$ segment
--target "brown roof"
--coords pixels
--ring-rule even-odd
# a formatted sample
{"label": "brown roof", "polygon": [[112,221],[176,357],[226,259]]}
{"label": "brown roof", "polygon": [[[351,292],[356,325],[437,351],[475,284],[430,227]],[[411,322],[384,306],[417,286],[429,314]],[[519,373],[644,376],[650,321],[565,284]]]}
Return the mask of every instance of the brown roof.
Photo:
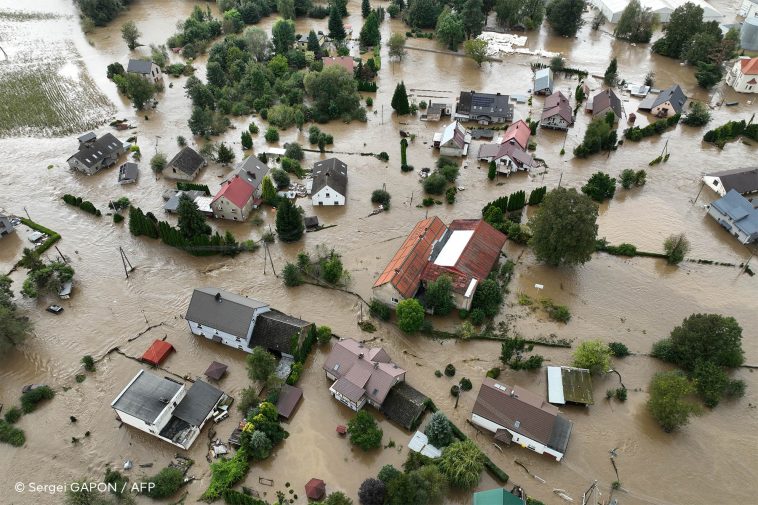
{"label": "brown roof", "polygon": [[541,120],[544,120],[555,115],[558,115],[568,122],[569,124],[573,124],[573,113],[568,99],[559,91],[552,94],[545,99]]}
{"label": "brown roof", "polygon": [[621,118],[623,111],[621,101],[613,91],[609,89],[605,89],[594,96],[592,102],[592,107],[591,109],[594,117],[606,110],[606,109],[611,108],[617,117]]}
{"label": "brown roof", "polygon": [[408,298],[413,296],[418,288],[423,270],[426,266],[434,243],[444,234],[446,228],[443,222],[436,216],[418,222],[375,283],[374,288],[390,282],[404,298]]}
{"label": "brown roof", "polygon": [[758,75],[758,58],[754,58],[750,59],[740,59],[741,69],[742,73],[746,75]]}
{"label": "brown roof", "polygon": [[531,134],[531,131],[529,127],[522,119],[510,125],[505,132],[503,137],[501,143],[507,143],[513,140],[523,149],[526,150],[528,146],[528,140]]}
{"label": "brown roof", "polygon": [[[481,387],[473,409],[473,413],[517,433],[521,434],[531,439],[560,451],[565,451],[570,431],[570,422],[560,416],[558,408],[550,404],[539,396],[518,386],[512,387],[503,384],[489,378],[485,378]],[[564,431],[568,423],[568,430],[563,437],[558,437],[560,431]]]}
{"label": "brown roof", "polygon": [[352,57],[348,56],[342,56],[338,57],[326,57],[322,59],[324,68],[335,65],[338,65],[342,67],[352,75],[354,70],[355,63]]}
{"label": "brown roof", "polygon": [[312,478],[305,486],[306,495],[309,499],[318,500],[324,497],[326,493],[325,482],[320,479]]}
{"label": "brown roof", "polygon": [[302,398],[303,394],[302,389],[285,383],[280,390],[276,407],[280,416],[284,417],[285,419],[289,419],[295,409]]}

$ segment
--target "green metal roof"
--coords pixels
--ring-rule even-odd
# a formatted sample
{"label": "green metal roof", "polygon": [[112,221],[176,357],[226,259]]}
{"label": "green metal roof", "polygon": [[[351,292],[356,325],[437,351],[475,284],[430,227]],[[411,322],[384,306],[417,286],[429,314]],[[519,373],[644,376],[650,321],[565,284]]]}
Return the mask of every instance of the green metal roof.
{"label": "green metal roof", "polygon": [[523,505],[523,501],[503,488],[499,488],[490,490],[474,493],[473,498],[473,505]]}

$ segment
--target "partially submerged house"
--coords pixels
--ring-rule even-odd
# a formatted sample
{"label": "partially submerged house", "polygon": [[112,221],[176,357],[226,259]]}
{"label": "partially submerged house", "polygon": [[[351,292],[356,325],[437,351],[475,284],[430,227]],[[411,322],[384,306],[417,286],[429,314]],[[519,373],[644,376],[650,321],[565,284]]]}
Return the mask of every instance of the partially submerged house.
{"label": "partially submerged house", "polygon": [[710,173],[704,176],[703,181],[709,188],[721,196],[725,196],[728,191],[734,190],[744,196],[758,193],[758,167],[748,167]]}
{"label": "partially submerged house", "polygon": [[612,89],[605,89],[595,95],[592,100],[588,100],[586,108],[587,111],[592,113],[593,119],[600,118],[605,118],[608,112],[613,112],[615,117],[614,121],[618,121],[623,115],[624,110],[621,101]]}
{"label": "partially submerged house", "polygon": [[520,170],[528,170],[535,165],[533,158],[527,151],[531,131],[529,127],[523,120],[519,120],[508,127],[499,143],[481,145],[476,158],[481,161],[492,162],[496,162],[498,172],[508,175],[512,172]]}
{"label": "partially submerged house", "polygon": [[588,369],[584,369],[565,366],[547,366],[548,401],[553,404],[563,405],[567,403],[590,405],[594,404],[593,397],[591,376]]}
{"label": "partially submerged house", "polygon": [[384,303],[395,305],[402,299],[417,297],[423,298],[424,286],[444,274],[452,279],[455,306],[469,311],[477,286],[486,278],[497,263],[506,240],[506,236],[481,219],[453,220],[448,227],[436,216],[419,222],[373,285],[373,296]]}
{"label": "partially submerged house", "polygon": [[331,66],[339,66],[343,68],[352,76],[354,72],[355,62],[352,57],[348,56],[339,56],[335,57],[325,57],[322,59],[324,68]]}
{"label": "partially submerged house", "polygon": [[185,317],[193,334],[204,337],[208,339],[250,353],[254,347],[259,346],[277,354],[292,356],[294,342],[301,344],[312,324],[290,316],[271,308],[267,303],[216,288],[199,288],[194,290]]}
{"label": "partially submerged house", "polygon": [[727,85],[731,86],[735,91],[743,93],[758,93],[758,57],[753,58],[745,57],[740,57],[735,63],[729,72],[727,73],[726,80]]}
{"label": "partially submerged house", "polygon": [[[79,138],[79,151],[66,160],[71,168],[89,175],[93,175],[103,168],[113,166],[124,152],[124,144],[113,135],[111,133],[107,133],[98,138],[91,139],[94,134],[91,132]],[[87,138],[83,143],[81,138]]]}
{"label": "partially submerged house", "polygon": [[265,176],[269,173],[270,169],[268,165],[259,160],[256,156],[249,156],[241,161],[230,174],[227,175],[222,184],[228,183],[237,176],[243,179],[255,188],[254,195],[255,198],[254,207],[257,207],[261,203],[260,200],[262,189],[262,182]]}
{"label": "partially submerged house", "polygon": [[540,454],[547,454],[554,457],[557,461],[561,461],[566,452],[573,424],[559,413],[559,409],[532,392],[518,386],[511,387],[489,378],[485,378],[479,391],[472,413],[472,423],[494,434],[495,441],[507,444],[514,443]]}
{"label": "partially submerged house", "polygon": [[543,68],[536,71],[534,75],[534,85],[533,92],[537,95],[551,95],[553,92],[553,71],[549,68]]}
{"label": "partially submerged house", "polygon": [[311,189],[311,197],[313,206],[338,206],[345,205],[346,201],[346,193],[348,180],[347,169],[347,165],[337,158],[331,158],[314,163],[312,173],[313,181]]}
{"label": "partially submerged house", "polygon": [[442,103],[430,103],[425,111],[422,111],[420,118],[422,120],[435,122],[440,121],[442,117],[449,116],[451,115],[451,108],[450,104]]}
{"label": "partially submerged house", "polygon": [[172,196],[168,199],[164,205],[164,210],[169,213],[176,213],[178,210],[179,202],[182,196],[185,195],[197,205],[200,210],[201,206],[197,201],[207,195],[204,191],[196,190],[180,190],[174,192]]}
{"label": "partially submerged house", "polygon": [[530,127],[522,120],[518,120],[509,126],[506,130],[501,140],[501,143],[509,143],[518,145],[523,150],[527,150],[529,138],[531,134]]}
{"label": "partially submerged house", "polygon": [[546,98],[544,104],[540,122],[542,128],[565,130],[573,126],[574,122],[573,111],[570,105],[568,98],[558,90]]}
{"label": "partially submerged house", "polygon": [[429,398],[406,382],[404,381],[394,386],[387,395],[381,407],[382,413],[389,419],[408,430],[413,430],[419,426],[422,414],[426,411]]}
{"label": "partially submerged house", "polygon": [[10,234],[14,231],[14,226],[9,216],[4,214],[0,214],[0,238]]}
{"label": "partially submerged house", "polygon": [[196,151],[189,146],[185,146],[169,161],[163,172],[164,175],[170,178],[190,181],[194,179],[202,168],[207,165],[207,161]]}
{"label": "partially submerged house", "polygon": [[161,69],[157,64],[150,60],[136,59],[130,59],[128,63],[126,72],[138,75],[153,84],[161,84],[163,77]]}
{"label": "partially submerged house", "polygon": [[224,219],[238,221],[246,221],[254,205],[254,193],[256,188],[251,185],[243,178],[236,174],[230,181],[224,183],[213,198],[210,205],[214,217],[218,219]]}
{"label": "partially submerged house", "polygon": [[758,209],[754,208],[751,202],[737,192],[733,189],[726,193],[726,195],[720,199],[712,202],[708,210],[708,214],[712,217],[725,229],[743,244],[747,244],[755,242],[758,238]]}
{"label": "partially submerged house", "polygon": [[498,93],[494,94],[488,93],[479,93],[475,91],[461,92],[456,104],[454,119],[459,119],[465,121],[475,121],[485,125],[493,123],[502,123],[511,122],[513,118],[514,107],[510,103],[509,96]]}
{"label": "partially submerged house", "polygon": [[639,110],[647,111],[651,114],[657,117],[666,117],[681,113],[687,100],[686,96],[681,88],[677,83],[661,91],[658,95],[650,94],[638,105]]}
{"label": "partially submerged house", "polygon": [[454,121],[447,126],[440,132],[435,133],[433,139],[433,147],[439,149],[442,156],[455,157],[463,157],[467,156],[469,147],[471,140],[471,134],[458,121]]}
{"label": "partially submerged house", "polygon": [[368,348],[361,343],[348,338],[335,343],[323,366],[327,378],[334,381],[329,390],[333,397],[353,410],[358,412],[366,403],[380,410],[384,401],[391,389],[396,385],[404,381],[406,371],[391,361],[389,355],[381,348]]}
{"label": "partially submerged house", "polygon": [[213,415],[219,404],[226,400],[226,394],[198,378],[188,389],[185,384],[171,379],[159,377],[141,369],[110,405],[122,422],[185,450],[189,449],[200,433],[204,425]]}
{"label": "partially submerged house", "polygon": [[139,172],[137,163],[131,162],[126,162],[119,167],[118,184],[124,185],[125,184],[131,184],[137,181]]}

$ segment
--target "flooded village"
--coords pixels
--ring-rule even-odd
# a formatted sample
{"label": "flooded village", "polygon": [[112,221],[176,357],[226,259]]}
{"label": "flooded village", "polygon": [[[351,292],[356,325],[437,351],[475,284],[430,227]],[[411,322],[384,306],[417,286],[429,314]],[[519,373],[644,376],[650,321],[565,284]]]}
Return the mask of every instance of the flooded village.
{"label": "flooded village", "polygon": [[[317,58],[263,50],[261,70],[233,83],[253,44],[214,50],[225,30],[260,28],[270,40],[283,11],[303,12],[302,2],[279,2],[276,11],[250,24],[219,10],[245,1],[131,0],[112,20],[90,24],[71,0],[0,1],[0,279],[10,278],[11,299],[0,281],[0,316],[30,328],[24,340],[14,345],[15,326],[0,330],[0,502],[12,504],[109,503],[261,503],[394,504],[586,503],[659,504],[753,503],[756,499],[758,427],[758,279],[754,276],[758,213],[753,207],[758,161],[754,132],[756,47],[729,54],[714,86],[699,86],[710,70],[650,50],[665,33],[657,25],[650,44],[613,37],[623,9],[613,2],[587,2],[575,37],[561,37],[547,19],[533,29],[498,20],[497,1],[478,40],[488,41],[480,66],[459,40],[457,52],[433,37],[435,22],[417,31],[406,23],[414,2],[370,1],[374,14],[362,16],[362,1],[348,0],[342,54],[329,39],[331,12],[345,3],[323,4],[320,16],[295,15],[290,51],[307,54],[311,29],[334,82],[354,84],[349,69],[375,67],[359,79],[360,111],[348,122],[329,108],[337,84],[318,85],[292,70],[321,75]],[[707,22],[749,45],[757,7],[752,0],[698,1]],[[219,21],[219,33],[194,55],[167,43],[197,6]],[[539,248],[539,224],[553,204],[557,219],[571,214],[556,195],[568,195],[589,209],[541,236],[550,246]],[[131,75],[162,88],[138,110],[120,89]],[[591,250],[575,264],[553,264],[549,249],[573,247],[584,238]],[[585,152],[588,128],[600,129],[605,121],[618,137],[594,154]],[[260,85],[260,78],[277,80],[260,108],[233,93]],[[654,409],[666,386],[684,415],[673,422]],[[231,95],[211,97],[206,117],[196,111],[204,85],[214,80]],[[116,483],[124,492],[73,492],[71,483]],[[361,49],[362,27],[377,20],[381,43]],[[697,102],[711,117],[702,127],[686,124]],[[392,34],[406,35],[403,58],[390,56]],[[398,114],[397,86],[402,82],[412,113]],[[121,28],[132,21],[139,32],[130,51]],[[166,45],[165,65],[153,65],[151,46]],[[664,23],[680,3],[661,1],[671,7],[655,13]],[[709,132],[731,121],[745,121],[740,130]],[[618,65],[611,87],[603,82],[612,59]],[[578,237],[579,228],[593,232],[559,246],[555,236]],[[314,118],[295,115],[303,98]],[[686,342],[699,331],[706,342]],[[443,4],[416,0],[423,9]]]}

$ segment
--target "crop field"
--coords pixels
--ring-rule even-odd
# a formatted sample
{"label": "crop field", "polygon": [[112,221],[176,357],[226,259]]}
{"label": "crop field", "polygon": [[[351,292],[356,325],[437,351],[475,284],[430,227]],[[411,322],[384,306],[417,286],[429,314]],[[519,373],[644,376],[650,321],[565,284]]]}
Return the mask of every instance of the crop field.
{"label": "crop field", "polygon": [[0,56],[0,137],[29,136],[60,136],[93,128],[107,120],[116,109],[99,89],[89,75],[73,43],[64,39],[44,40],[45,34],[59,18],[40,15],[19,16],[15,13],[0,12],[0,33],[2,37]]}

